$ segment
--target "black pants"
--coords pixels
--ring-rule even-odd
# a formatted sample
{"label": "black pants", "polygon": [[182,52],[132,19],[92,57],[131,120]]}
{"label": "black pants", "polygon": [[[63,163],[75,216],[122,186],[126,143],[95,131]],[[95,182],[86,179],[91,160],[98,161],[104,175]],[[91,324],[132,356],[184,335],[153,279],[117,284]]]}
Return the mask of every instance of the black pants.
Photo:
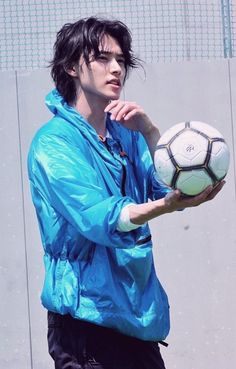
{"label": "black pants", "polygon": [[48,311],[48,340],[49,352],[55,363],[55,369],[165,369],[165,365],[161,356],[158,343],[147,341],[143,341],[123,335],[111,329],[102,327],[75,319],[68,315],[59,315]]}

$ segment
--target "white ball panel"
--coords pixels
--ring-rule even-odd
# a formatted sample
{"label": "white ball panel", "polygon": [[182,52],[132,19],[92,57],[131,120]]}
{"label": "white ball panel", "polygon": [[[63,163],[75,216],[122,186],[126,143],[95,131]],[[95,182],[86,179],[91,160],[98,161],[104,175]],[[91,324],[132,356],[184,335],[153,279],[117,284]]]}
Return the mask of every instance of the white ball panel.
{"label": "white ball panel", "polygon": [[177,164],[179,167],[180,168],[185,168],[187,167],[204,165],[205,160],[206,158],[206,154],[208,154],[204,151],[198,153],[192,158],[188,158],[185,156],[178,154],[175,155],[174,158],[175,159]]}
{"label": "white ball panel", "polygon": [[181,172],[176,183],[176,188],[180,189],[181,192],[185,194],[190,196],[199,194],[200,193],[208,186],[213,184],[211,179],[205,170],[192,170],[194,171],[182,172]]}
{"label": "white ball panel", "polygon": [[216,176],[219,179],[223,178],[226,174],[228,170],[229,166],[230,155],[228,147],[224,142],[216,141],[217,142],[213,142],[210,161],[209,162],[209,167],[213,172]]}
{"label": "white ball panel", "polygon": [[154,158],[155,167],[156,171],[156,175],[157,179],[158,179],[166,184],[166,185],[170,186],[172,179],[173,176],[175,172],[175,168],[170,159],[167,149],[163,148],[155,151]]}
{"label": "white ball panel", "polygon": [[178,164],[178,165],[182,166],[199,165],[204,163],[206,157],[208,145],[208,140],[199,134],[189,130],[187,130],[184,132],[174,140],[170,146],[172,152]]}

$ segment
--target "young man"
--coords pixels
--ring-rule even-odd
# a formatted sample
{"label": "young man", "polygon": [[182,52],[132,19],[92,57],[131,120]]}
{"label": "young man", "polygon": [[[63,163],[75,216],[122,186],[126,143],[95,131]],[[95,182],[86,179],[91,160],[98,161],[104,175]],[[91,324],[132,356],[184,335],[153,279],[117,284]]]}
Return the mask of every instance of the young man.
{"label": "young man", "polygon": [[138,63],[132,53],[130,32],[122,22],[97,19],[92,17],[72,24],[67,24],[58,32],[52,64],[52,74],[56,87],[47,97],[46,103],[55,116],[38,131],[34,138],[29,152],[28,163],[31,191],[38,218],[45,255],[45,281],[42,294],[42,303],[48,311],[48,337],[49,351],[55,362],[55,369],[84,368],[111,369],[165,369],[158,345],[169,333],[169,307],[167,297],[156,275],[153,262],[152,245],[148,221],[163,214],[198,205],[214,198],[223,186],[223,182],[214,188],[210,187],[196,197],[182,198],[179,191],[171,191],[156,181],[152,159],[159,136],[158,128],[153,124],[140,106],[133,102],[119,100],[120,94],[130,68],[136,67]]}

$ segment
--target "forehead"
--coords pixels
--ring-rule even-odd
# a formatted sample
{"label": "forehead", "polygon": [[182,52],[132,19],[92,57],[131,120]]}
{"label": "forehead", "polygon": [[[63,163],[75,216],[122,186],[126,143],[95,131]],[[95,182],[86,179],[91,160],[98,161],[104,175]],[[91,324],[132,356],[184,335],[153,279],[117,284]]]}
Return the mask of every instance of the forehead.
{"label": "forehead", "polygon": [[123,53],[119,44],[118,41],[111,36],[109,35],[104,35],[101,40],[99,44],[99,51],[103,51],[116,54],[120,54],[122,55]]}

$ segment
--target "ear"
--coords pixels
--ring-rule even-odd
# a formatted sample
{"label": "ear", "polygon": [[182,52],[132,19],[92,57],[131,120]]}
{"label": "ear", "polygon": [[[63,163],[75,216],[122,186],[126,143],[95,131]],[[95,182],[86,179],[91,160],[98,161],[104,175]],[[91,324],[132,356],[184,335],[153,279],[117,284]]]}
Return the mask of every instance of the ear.
{"label": "ear", "polygon": [[71,67],[73,68],[66,69],[66,71],[70,76],[74,77],[78,77],[78,72],[75,66]]}

